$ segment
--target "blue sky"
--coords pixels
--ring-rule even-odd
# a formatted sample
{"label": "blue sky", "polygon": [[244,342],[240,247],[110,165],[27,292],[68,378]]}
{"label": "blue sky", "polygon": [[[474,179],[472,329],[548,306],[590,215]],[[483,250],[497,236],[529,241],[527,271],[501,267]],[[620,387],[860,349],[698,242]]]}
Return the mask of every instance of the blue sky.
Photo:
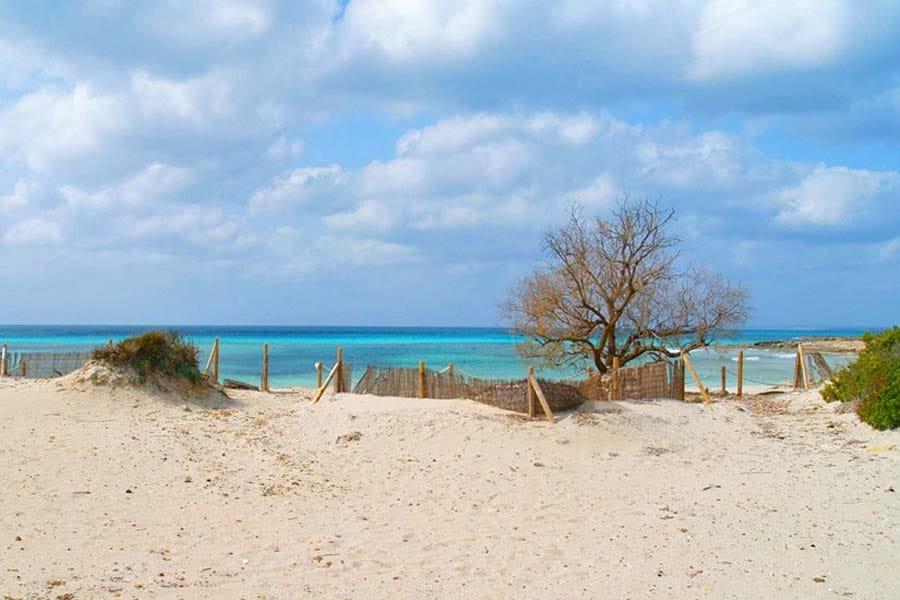
{"label": "blue sky", "polygon": [[500,325],[496,303],[541,258],[541,232],[561,222],[568,205],[578,201],[591,214],[605,214],[621,195],[656,198],[676,210],[686,260],[722,271],[750,288],[754,326],[891,325],[900,317],[900,3],[875,1],[647,1],[365,0],[133,2],[90,0],[79,3],[25,1],[0,4],[0,321],[16,323],[143,323]]}

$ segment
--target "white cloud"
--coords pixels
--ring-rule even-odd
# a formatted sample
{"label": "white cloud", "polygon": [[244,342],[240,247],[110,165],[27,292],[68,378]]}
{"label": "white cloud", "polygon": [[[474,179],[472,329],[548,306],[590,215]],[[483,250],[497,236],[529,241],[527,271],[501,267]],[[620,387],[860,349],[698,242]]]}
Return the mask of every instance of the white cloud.
{"label": "white cloud", "polygon": [[0,155],[24,161],[35,171],[46,171],[59,161],[84,158],[102,148],[109,138],[126,125],[126,116],[121,98],[112,95],[95,92],[90,86],[78,84],[70,92],[48,87],[23,96],[10,106],[0,110]]}
{"label": "white cloud", "polygon": [[172,209],[168,209],[162,213],[149,215],[130,215],[118,220],[116,231],[121,234],[134,239],[174,236],[183,238],[197,244],[212,243],[225,243],[233,240],[240,233],[240,225],[235,219],[226,217],[219,208],[196,205],[191,205]]}
{"label": "white cloud", "polygon": [[694,61],[688,71],[689,77],[699,80],[740,76],[775,70],[812,68],[834,61],[845,50],[855,34],[851,29],[850,6],[845,0],[792,0],[788,2],[777,0],[715,0],[706,4],[700,17],[698,26],[693,38]]}
{"label": "white cloud", "polygon": [[63,242],[63,231],[59,223],[41,218],[31,218],[12,225],[6,232],[4,236],[4,243],[11,246],[43,245],[57,244]]}
{"label": "white cloud", "polygon": [[190,169],[160,163],[151,163],[133,175],[115,184],[104,187],[94,192],[88,192],[73,186],[62,186],[59,191],[71,206],[94,207],[151,204],[168,201],[174,198],[194,181],[195,177]]}
{"label": "white cloud", "polygon": [[179,0],[175,1],[154,3],[149,10],[149,26],[162,37],[186,43],[209,42],[225,42],[246,41],[257,37],[269,30],[272,23],[271,16],[265,2],[254,2],[246,0]]}
{"label": "white cloud", "polygon": [[703,133],[695,137],[688,137],[673,143],[664,141],[658,142],[650,139],[639,144],[637,148],[638,169],[641,177],[649,177],[663,184],[677,187],[704,186],[711,184],[726,184],[734,181],[742,168],[735,140],[723,132],[713,131]]}
{"label": "white cloud", "polygon": [[231,83],[223,73],[211,73],[200,77],[178,80],[154,76],[144,71],[137,71],[131,75],[130,87],[144,116],[149,119],[172,118],[188,121],[200,125],[231,115],[236,108],[231,97]]}
{"label": "white cloud", "polygon": [[38,183],[20,178],[15,183],[12,190],[7,194],[0,197],[0,210],[7,211],[19,208],[25,207],[29,204],[31,197],[40,187]]}
{"label": "white cloud", "polygon": [[267,158],[276,162],[280,162],[299,157],[302,152],[303,146],[302,140],[288,140],[283,134],[267,148],[265,154]]}
{"label": "white cloud", "polygon": [[820,165],[803,178],[798,184],[786,187],[774,193],[774,200],[780,208],[775,221],[785,225],[804,225],[829,226],[850,225],[869,218],[877,201],[885,211],[896,207],[895,197],[884,197],[883,192],[891,192],[895,196],[900,189],[900,174],[893,172],[882,172],[840,167],[828,167]]}
{"label": "white cloud", "polygon": [[621,193],[612,175],[608,173],[602,173],[587,185],[581,188],[575,190],[570,194],[573,201],[589,210],[594,210],[609,208],[615,200]]}
{"label": "white cloud", "polygon": [[256,191],[250,199],[249,204],[251,211],[282,208],[294,204],[303,203],[318,194],[323,194],[335,189],[341,181],[343,173],[342,169],[336,165],[325,167],[306,167],[296,169],[277,178],[267,187]]}
{"label": "white cloud", "polygon": [[390,60],[399,62],[410,61],[422,62],[427,59],[464,59],[476,55],[487,40],[499,34],[495,11],[496,0],[355,0],[348,4],[341,24],[346,40],[357,51],[377,50]]}
{"label": "white cloud", "polygon": [[335,213],[324,217],[323,222],[330,228],[336,230],[352,230],[356,229],[377,230],[386,230],[392,228],[395,224],[395,218],[390,208],[375,200],[368,199],[363,201],[351,211]]}

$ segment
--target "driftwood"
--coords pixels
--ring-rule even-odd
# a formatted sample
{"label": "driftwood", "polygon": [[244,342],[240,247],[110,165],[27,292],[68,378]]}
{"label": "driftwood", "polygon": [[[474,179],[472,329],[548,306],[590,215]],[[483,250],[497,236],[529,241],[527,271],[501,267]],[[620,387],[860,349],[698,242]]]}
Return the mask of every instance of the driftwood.
{"label": "driftwood", "polygon": [[241,381],[229,379],[224,379],[223,384],[225,388],[256,391],[259,391],[259,387],[251,384],[246,383]]}

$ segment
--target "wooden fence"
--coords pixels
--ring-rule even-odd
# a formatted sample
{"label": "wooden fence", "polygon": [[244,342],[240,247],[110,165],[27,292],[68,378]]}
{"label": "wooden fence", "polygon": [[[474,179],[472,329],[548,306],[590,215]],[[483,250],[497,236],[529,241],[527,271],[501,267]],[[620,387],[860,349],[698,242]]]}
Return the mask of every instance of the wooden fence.
{"label": "wooden fence", "polygon": [[82,367],[90,358],[91,352],[3,352],[0,356],[0,374],[5,375],[33,378],[50,378],[65,375]]}

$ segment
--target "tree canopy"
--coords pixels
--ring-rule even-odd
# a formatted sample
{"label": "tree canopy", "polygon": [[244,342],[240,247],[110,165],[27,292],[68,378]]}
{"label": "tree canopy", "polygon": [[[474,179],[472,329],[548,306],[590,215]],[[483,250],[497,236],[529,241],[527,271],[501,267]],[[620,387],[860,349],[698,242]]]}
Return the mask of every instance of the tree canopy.
{"label": "tree canopy", "polygon": [[515,331],[526,339],[518,348],[523,355],[556,366],[592,366],[604,374],[617,360],[620,367],[647,354],[659,359],[677,357],[684,352],[709,345],[716,337],[744,322],[749,314],[746,289],[703,267],[680,266],[679,239],[669,232],[675,213],[649,201],[632,201],[627,198],[620,202],[609,218],[586,218],[579,207],[573,208],[566,224],[545,234],[545,243],[548,259],[512,289],[501,308]]}

